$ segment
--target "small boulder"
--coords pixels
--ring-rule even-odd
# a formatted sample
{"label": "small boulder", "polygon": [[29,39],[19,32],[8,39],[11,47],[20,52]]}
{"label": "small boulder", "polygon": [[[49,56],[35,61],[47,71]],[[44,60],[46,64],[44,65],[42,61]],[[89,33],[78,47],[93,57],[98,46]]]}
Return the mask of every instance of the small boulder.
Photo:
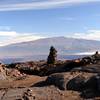
{"label": "small boulder", "polygon": [[35,100],[35,93],[34,95],[33,90],[29,89],[26,89],[28,90],[24,92],[23,99],[26,100]]}

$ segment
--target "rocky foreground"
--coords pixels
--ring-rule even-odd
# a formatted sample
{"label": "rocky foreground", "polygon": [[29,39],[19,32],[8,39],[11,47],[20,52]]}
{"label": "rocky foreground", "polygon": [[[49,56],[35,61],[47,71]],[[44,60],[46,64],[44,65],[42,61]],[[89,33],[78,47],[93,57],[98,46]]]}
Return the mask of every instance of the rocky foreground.
{"label": "rocky foreground", "polygon": [[68,61],[69,60],[63,61],[59,61],[54,65],[49,65],[44,61],[32,62],[34,61],[23,63],[16,63],[7,65],[1,64],[0,65],[0,100],[85,100],[100,100],[100,61],[99,59],[95,59],[91,57],[85,57],[85,58]]}

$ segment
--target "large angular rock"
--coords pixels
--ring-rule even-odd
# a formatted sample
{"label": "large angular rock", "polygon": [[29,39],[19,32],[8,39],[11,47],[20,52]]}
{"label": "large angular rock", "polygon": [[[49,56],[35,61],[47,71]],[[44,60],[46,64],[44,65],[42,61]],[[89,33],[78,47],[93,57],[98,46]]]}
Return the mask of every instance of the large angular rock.
{"label": "large angular rock", "polygon": [[85,77],[81,76],[78,76],[70,80],[67,84],[67,89],[70,90],[80,91],[84,89],[85,81]]}
{"label": "large angular rock", "polygon": [[95,75],[91,77],[87,80],[85,84],[85,88],[94,89],[92,90],[100,91],[100,75],[98,74],[96,75]]}
{"label": "large angular rock", "polygon": [[72,77],[69,73],[55,73],[57,74],[53,74],[49,76],[48,76],[46,80],[47,84],[51,85],[55,85],[56,86],[60,89],[62,90],[66,90],[66,85],[68,82]]}
{"label": "large angular rock", "polygon": [[100,91],[100,75],[98,74],[96,75],[94,75],[90,77],[87,77],[87,78],[81,75],[78,76],[70,80],[67,84],[67,89],[69,90],[82,91],[87,90]]}
{"label": "large angular rock", "polygon": [[[82,91],[81,96],[81,97],[86,98],[93,98],[97,96],[98,97],[99,96],[100,98],[100,75],[95,75],[91,77],[86,81],[84,88],[84,91]],[[99,100],[99,99],[98,98],[98,100]]]}
{"label": "large angular rock", "polygon": [[86,87],[87,89],[87,84],[86,84],[88,79],[90,79],[93,75],[91,73],[87,73],[89,74],[82,72],[84,73],[74,72],[66,72],[62,73],[56,73],[48,76],[46,80],[46,84],[50,85],[54,85],[58,87],[59,89],[64,90],[70,90],[81,91],[85,89]]}

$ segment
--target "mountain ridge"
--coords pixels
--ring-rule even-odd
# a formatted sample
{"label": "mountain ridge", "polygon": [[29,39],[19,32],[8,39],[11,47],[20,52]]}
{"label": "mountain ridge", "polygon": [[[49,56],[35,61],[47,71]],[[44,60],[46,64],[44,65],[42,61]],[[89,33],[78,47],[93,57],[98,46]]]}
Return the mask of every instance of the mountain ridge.
{"label": "mountain ridge", "polygon": [[58,38],[69,39],[75,39],[80,40],[91,41],[100,42],[99,40],[93,40],[89,39],[91,40],[87,39],[77,38],[68,37],[60,36],[58,37],[49,37],[40,39],[28,41],[26,41],[18,43],[14,43],[3,46],[0,46],[1,47],[10,46],[11,45],[22,44],[26,43],[35,42],[41,40],[54,38],[52,39],[57,38],[60,39]]}
{"label": "mountain ridge", "polygon": [[58,53],[58,54],[63,55],[72,55],[76,53],[89,52],[93,52],[98,50],[99,52],[100,48],[100,41],[91,40],[79,39],[72,38],[62,37],[63,36],[60,37],[46,38],[33,41],[19,43],[7,45],[7,46],[0,47],[0,58],[5,57],[21,57],[25,56],[40,55],[48,55],[50,46],[54,46],[57,49]]}

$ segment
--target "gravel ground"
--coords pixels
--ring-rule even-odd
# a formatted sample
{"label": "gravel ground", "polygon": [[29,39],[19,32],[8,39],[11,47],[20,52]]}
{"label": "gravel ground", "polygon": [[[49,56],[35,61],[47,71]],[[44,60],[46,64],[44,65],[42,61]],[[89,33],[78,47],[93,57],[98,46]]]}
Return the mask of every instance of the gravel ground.
{"label": "gravel ground", "polygon": [[[68,91],[62,91],[53,86],[49,86],[51,87],[34,87],[30,88],[32,91],[32,96],[33,94],[35,99],[29,99],[32,100],[67,100],[65,99],[70,100],[81,100],[81,99],[78,92]],[[4,90],[0,91],[0,95],[1,99],[0,100],[24,100],[22,98],[25,91],[27,91],[28,88],[20,88],[22,89],[17,88],[16,89],[12,89]]]}

